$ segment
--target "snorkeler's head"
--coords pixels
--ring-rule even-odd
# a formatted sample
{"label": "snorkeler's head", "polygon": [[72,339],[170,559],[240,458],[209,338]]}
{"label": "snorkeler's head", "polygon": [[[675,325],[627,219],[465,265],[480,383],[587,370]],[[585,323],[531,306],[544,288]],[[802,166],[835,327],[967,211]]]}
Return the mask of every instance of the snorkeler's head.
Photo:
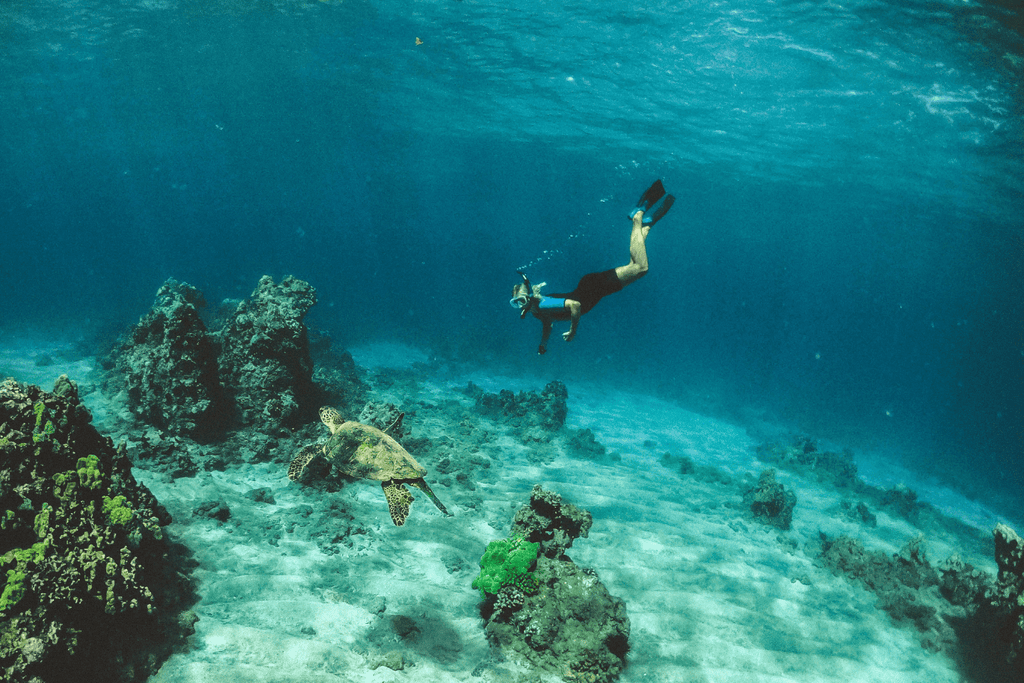
{"label": "snorkeler's head", "polygon": [[519,283],[513,286],[512,297],[510,300],[510,304],[513,308],[522,309],[529,301],[530,295],[531,295],[529,287],[524,283]]}

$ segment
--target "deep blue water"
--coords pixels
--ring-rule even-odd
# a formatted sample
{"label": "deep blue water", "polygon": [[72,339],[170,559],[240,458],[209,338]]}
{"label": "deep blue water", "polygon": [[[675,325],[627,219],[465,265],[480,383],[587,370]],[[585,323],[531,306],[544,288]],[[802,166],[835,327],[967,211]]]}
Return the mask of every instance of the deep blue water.
{"label": "deep blue water", "polygon": [[[0,6],[0,211],[3,269],[0,325],[5,330],[110,330],[138,320],[167,276],[197,285],[211,301],[247,295],[262,274],[310,280],[321,296],[308,322],[331,332],[339,344],[398,338],[501,369],[566,380],[604,378],[738,416],[758,412],[853,446],[885,449],[984,498],[987,489],[1018,496],[1024,481],[1024,170],[1021,15],[1012,2],[577,2],[274,2],[185,0],[38,2],[5,0]],[[586,315],[571,346],[554,337],[548,355],[537,357],[538,322],[520,322],[506,303],[519,266],[554,291],[571,289],[581,274],[626,263],[629,225],[625,212],[658,176],[680,201],[649,238],[650,274]]]}

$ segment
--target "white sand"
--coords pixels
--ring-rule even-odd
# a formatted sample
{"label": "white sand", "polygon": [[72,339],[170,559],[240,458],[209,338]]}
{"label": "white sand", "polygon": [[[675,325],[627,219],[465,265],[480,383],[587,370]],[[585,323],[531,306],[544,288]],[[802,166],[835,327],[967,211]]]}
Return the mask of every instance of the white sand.
{"label": "white sand", "polygon": [[[629,664],[620,681],[747,683],[874,682],[954,683],[961,680],[948,658],[923,651],[913,628],[896,626],[874,606],[874,595],[814,565],[801,548],[820,532],[858,536],[870,547],[893,552],[919,532],[907,522],[879,512],[877,529],[866,529],[834,514],[838,493],[781,470],[777,477],[799,497],[791,532],[772,530],[744,519],[739,489],[679,475],[659,462],[665,451],[738,475],[761,471],[748,436],[738,427],[656,399],[583,384],[569,386],[569,428],[591,428],[599,441],[621,456],[620,461],[580,462],[560,453],[548,465],[528,461],[523,448],[509,441],[490,469],[474,472],[475,490],[435,485],[435,491],[455,516],[446,519],[420,494],[405,527],[392,527],[378,485],[357,481],[336,495],[349,502],[356,523],[370,530],[327,556],[312,542],[285,537],[272,546],[252,527],[292,506],[323,504],[309,490],[288,481],[283,466],[258,464],[176,480],[138,468],[135,472],[176,518],[169,532],[192,548],[199,563],[200,598],[193,650],[168,659],[153,683],[461,681],[525,681],[532,672],[511,662],[493,665],[474,677],[473,670],[490,656],[471,583],[486,543],[506,535],[514,510],[528,502],[531,487],[537,482],[593,513],[594,529],[568,552],[579,565],[593,567],[612,594],[625,600],[632,627]],[[424,378],[420,394],[405,401],[470,400],[451,390],[472,381],[489,391],[542,388],[547,381],[446,374],[444,381]],[[389,345],[354,350],[356,362],[377,368],[425,360],[422,352]],[[934,485],[921,493],[924,500],[936,496],[947,510],[964,509],[967,522],[988,525],[999,516]],[[235,514],[226,524],[191,517],[193,508],[211,498],[225,501]],[[415,619],[422,633],[407,646],[391,632],[388,617],[402,614]],[[62,367],[36,368],[13,357],[0,357],[48,389]],[[934,564],[955,550],[956,538],[928,538],[929,557]],[[403,650],[406,669],[371,668],[388,650]],[[254,503],[243,495],[256,487],[270,487],[277,504]],[[105,414],[94,393],[86,398],[97,415]],[[994,572],[990,558],[969,557],[977,565]],[[417,437],[430,425],[425,419],[411,422]],[[909,472],[893,475],[916,489]]]}

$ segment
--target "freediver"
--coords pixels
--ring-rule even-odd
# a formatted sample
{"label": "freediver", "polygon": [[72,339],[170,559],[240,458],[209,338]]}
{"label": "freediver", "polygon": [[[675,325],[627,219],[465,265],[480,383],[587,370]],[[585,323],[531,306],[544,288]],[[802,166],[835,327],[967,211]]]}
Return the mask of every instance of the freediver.
{"label": "freediver", "polygon": [[[538,353],[546,354],[546,347],[554,321],[570,321],[570,329],[561,336],[568,342],[575,338],[580,317],[590,311],[604,296],[617,292],[646,274],[648,269],[648,262],[645,243],[650,228],[666,215],[676,198],[667,194],[659,178],[643,193],[635,208],[628,214],[632,221],[628,264],[604,271],[584,275],[572,292],[558,294],[542,295],[541,290],[545,283],[532,286],[524,271],[518,271],[523,281],[514,285],[510,305],[520,310],[520,320],[529,313],[542,322],[542,337]],[[644,216],[656,205],[658,206],[649,217]]]}

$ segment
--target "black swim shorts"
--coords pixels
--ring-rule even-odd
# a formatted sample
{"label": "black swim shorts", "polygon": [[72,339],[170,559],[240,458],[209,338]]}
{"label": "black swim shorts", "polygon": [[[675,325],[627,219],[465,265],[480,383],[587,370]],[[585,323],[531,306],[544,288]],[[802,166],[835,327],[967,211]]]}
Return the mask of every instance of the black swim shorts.
{"label": "black swim shorts", "polygon": [[569,293],[545,295],[555,298],[563,298],[577,300],[581,305],[581,314],[587,313],[605,296],[620,291],[624,286],[617,276],[614,269],[584,275],[580,280],[575,290]]}

